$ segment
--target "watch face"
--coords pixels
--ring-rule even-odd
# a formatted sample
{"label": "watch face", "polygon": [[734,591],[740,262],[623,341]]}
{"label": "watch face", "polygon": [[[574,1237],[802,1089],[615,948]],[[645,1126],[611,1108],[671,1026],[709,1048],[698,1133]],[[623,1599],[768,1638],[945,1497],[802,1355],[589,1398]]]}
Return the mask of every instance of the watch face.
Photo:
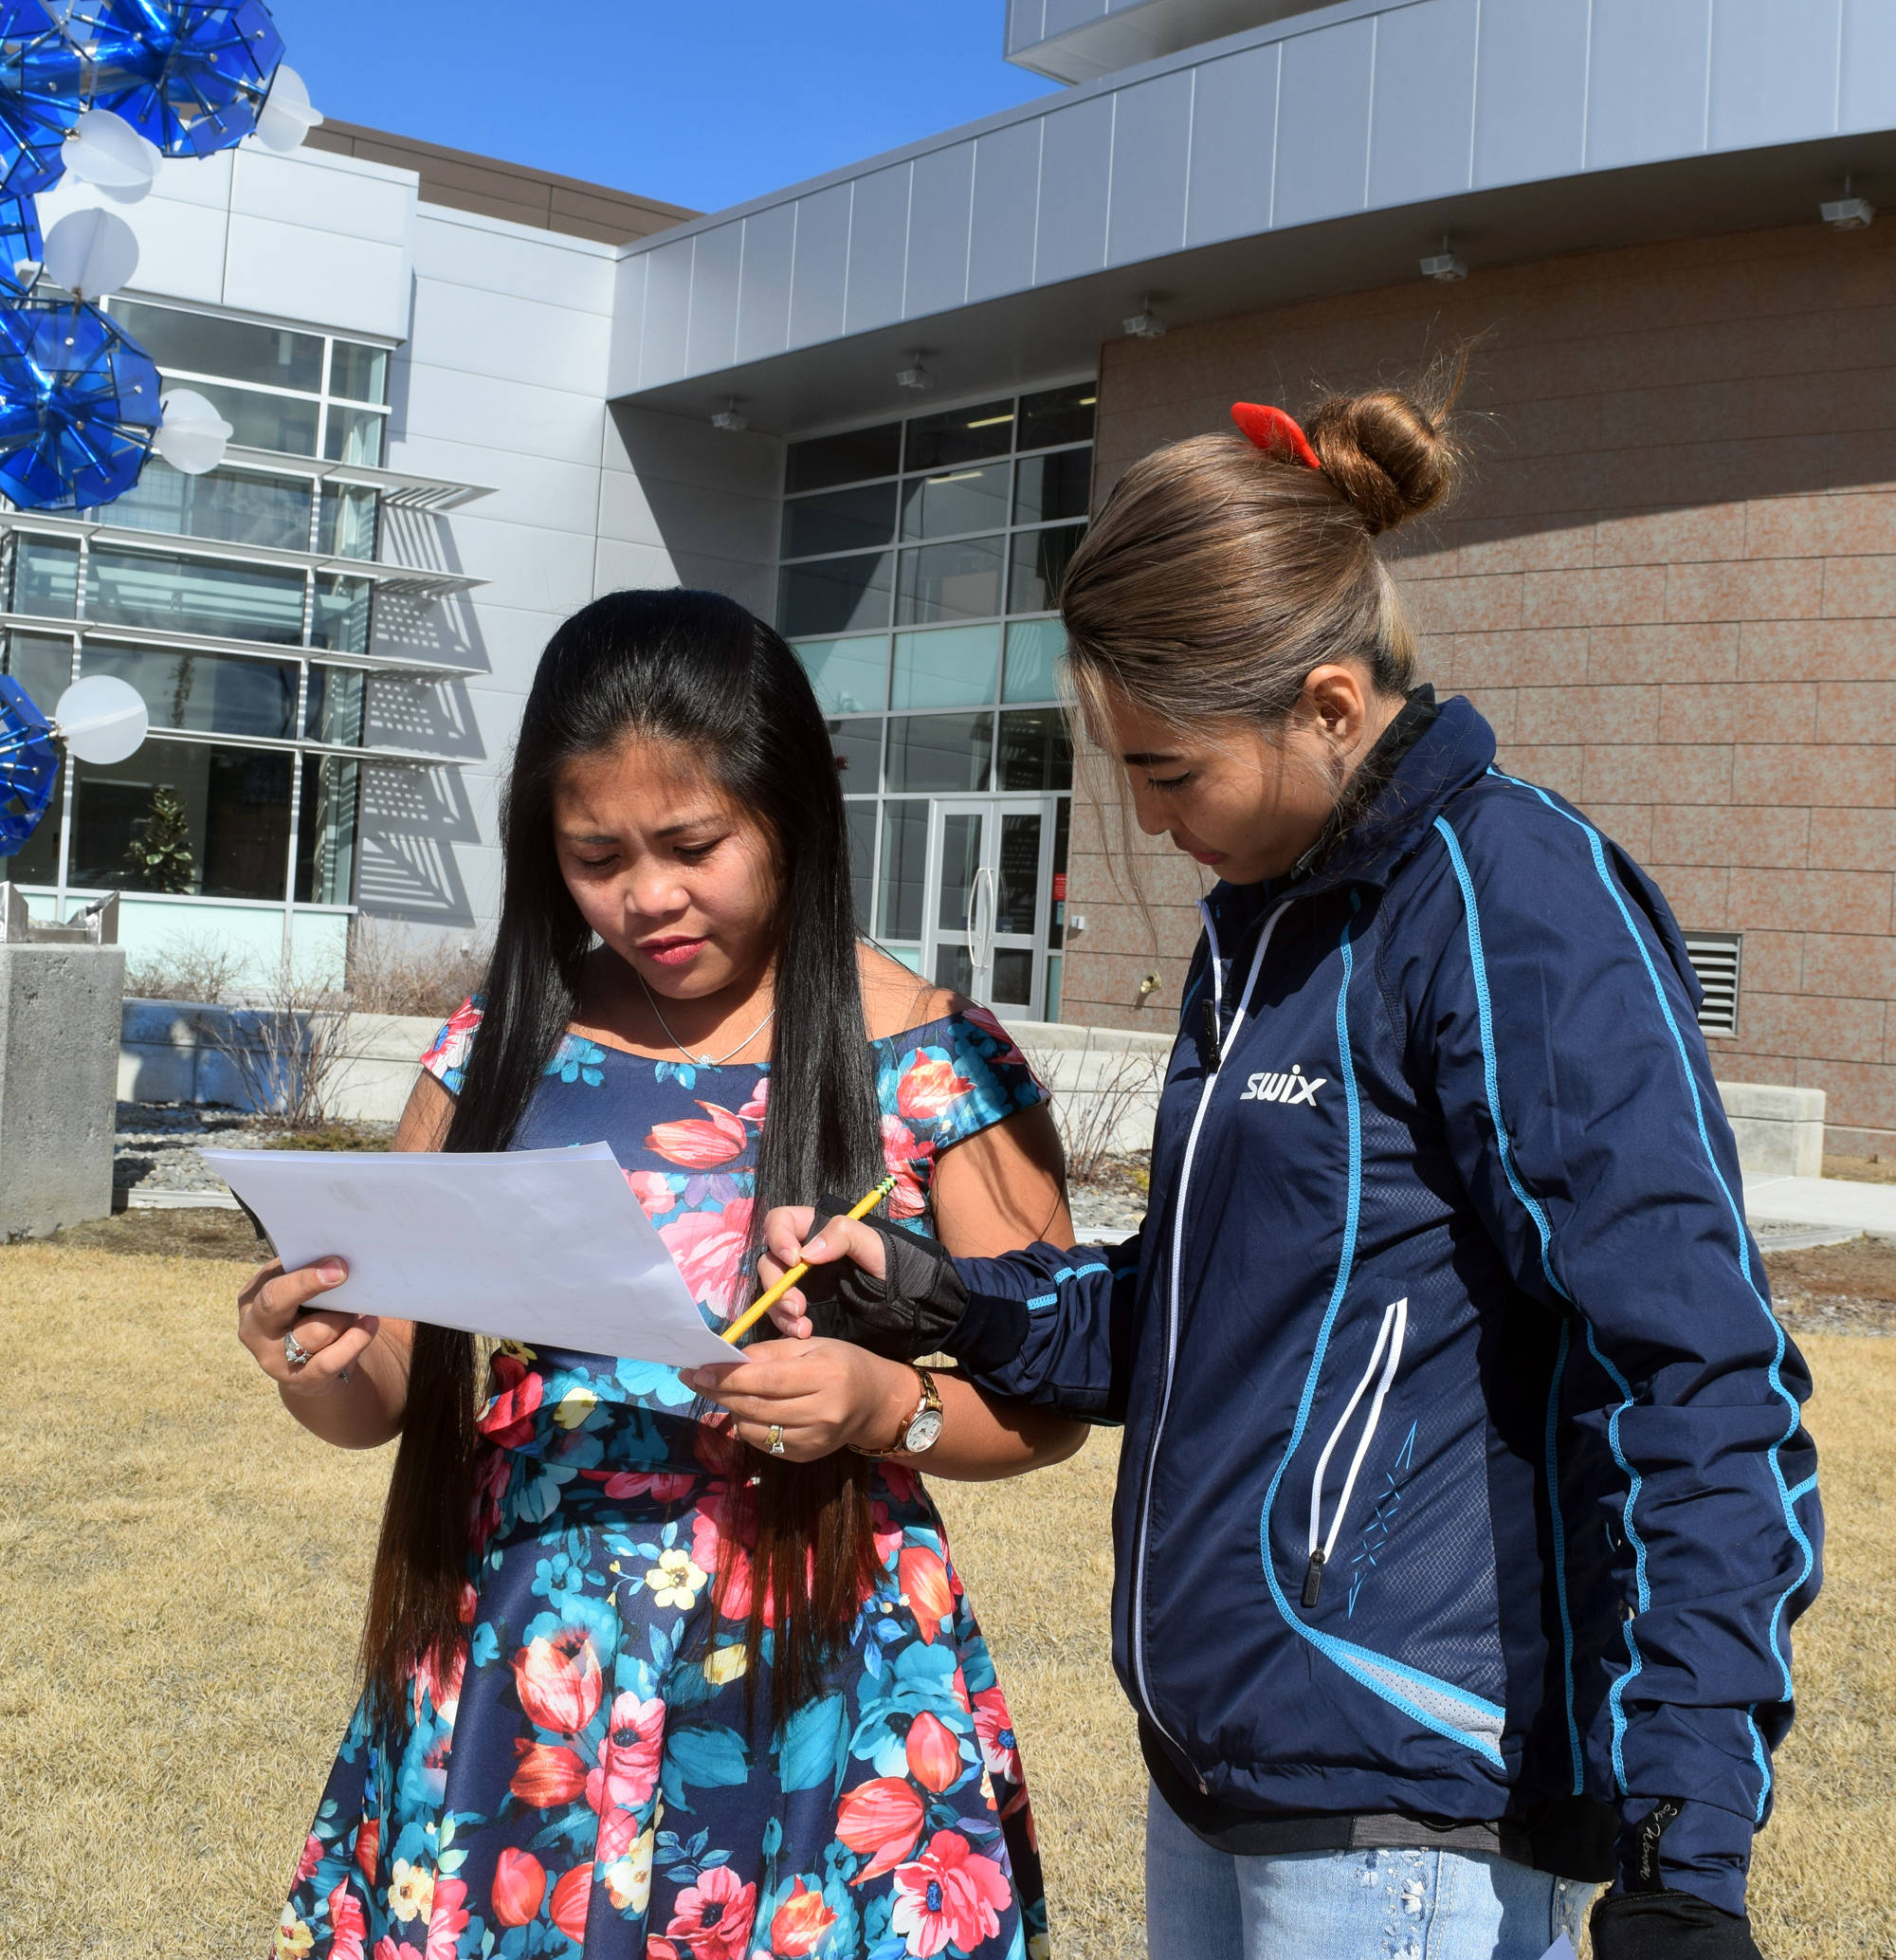
{"label": "watch face", "polygon": [[924,1452],[933,1446],[939,1438],[942,1428],[942,1416],[939,1410],[925,1409],[912,1420],[905,1433],[902,1447],[904,1453],[912,1455]]}

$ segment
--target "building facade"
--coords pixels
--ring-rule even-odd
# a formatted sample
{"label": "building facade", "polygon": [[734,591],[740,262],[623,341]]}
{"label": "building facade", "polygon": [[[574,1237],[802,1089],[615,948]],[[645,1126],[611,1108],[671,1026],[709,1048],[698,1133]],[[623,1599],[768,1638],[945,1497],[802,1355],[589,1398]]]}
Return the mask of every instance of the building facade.
{"label": "building facade", "polygon": [[172,174],[132,213],[145,259],[120,307],[164,368],[223,404],[240,444],[217,476],[191,484],[155,467],[131,500],[65,521],[0,512],[9,663],[32,689],[83,670],[124,672],[154,706],[155,741],[120,771],[81,772],[14,871],[45,903],[120,888],[134,951],[195,933],[334,959],[356,918],[478,939],[498,905],[495,804],[520,699],[551,627],[600,591],[684,581],[726,591],[776,621],[804,657],[827,711],[850,813],[862,922],[902,959],[1016,1016],[1129,1026],[1168,1018],[1195,934],[1196,869],[1174,852],[1128,837],[1059,708],[1057,579],[1089,512],[1131,460],[1159,442],[1226,425],[1229,405],[1399,376],[1471,338],[1474,476],[1453,509],[1395,551],[1437,687],[1468,692],[1495,722],[1504,762],[1572,796],[1655,870],[1690,935],[1722,1074],[1825,1088],[1836,1143],[1896,1146],[1896,321],[1889,224],[1866,223],[1896,170],[1896,11],[1869,0],[1011,0],[1008,56],[1065,85],[1025,106],[707,217],[374,132],[333,127],[297,158],[241,152]]}

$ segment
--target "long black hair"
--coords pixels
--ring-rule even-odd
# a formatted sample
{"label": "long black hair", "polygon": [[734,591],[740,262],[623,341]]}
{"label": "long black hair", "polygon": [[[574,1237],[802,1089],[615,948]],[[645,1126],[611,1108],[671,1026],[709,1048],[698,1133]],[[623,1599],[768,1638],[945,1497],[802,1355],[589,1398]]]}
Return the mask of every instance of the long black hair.
{"label": "long black hair", "polygon": [[[868,1187],[882,1172],[879,1106],[862,1004],[845,813],[827,728],[806,674],[784,640],[737,602],[708,592],[627,591],[594,601],[559,628],[544,652],[525,705],[501,813],[505,888],[481,1024],[445,1146],[449,1151],[501,1150],[509,1144],[576,1008],[581,969],[593,939],[560,873],[555,846],[554,797],[565,768],[636,738],[671,742],[692,750],[734,804],[759,821],[776,870],[775,1001],[768,1116],[759,1135],[751,1244],[771,1207]],[[471,1336],[417,1324],[399,1452],[389,1492],[364,1636],[364,1673],[385,1707],[396,1707],[414,1665],[447,1657],[461,1635],[474,1499],[476,1356]],[[807,1466],[757,1456],[742,1534],[754,1540],[750,1649],[755,1659],[768,1617],[774,1621],[773,1705],[779,1718],[819,1689],[823,1665],[851,1625],[876,1569],[866,1464],[840,1455]]]}

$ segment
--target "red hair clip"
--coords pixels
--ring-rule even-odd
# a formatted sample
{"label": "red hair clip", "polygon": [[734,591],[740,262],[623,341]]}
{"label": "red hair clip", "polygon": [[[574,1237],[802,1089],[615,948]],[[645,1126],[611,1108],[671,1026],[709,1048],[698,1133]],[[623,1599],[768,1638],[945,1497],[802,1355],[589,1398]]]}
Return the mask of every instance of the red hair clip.
{"label": "red hair clip", "polygon": [[1322,463],[1298,422],[1279,408],[1238,402],[1230,411],[1238,430],[1258,449],[1291,458],[1312,468],[1322,469]]}

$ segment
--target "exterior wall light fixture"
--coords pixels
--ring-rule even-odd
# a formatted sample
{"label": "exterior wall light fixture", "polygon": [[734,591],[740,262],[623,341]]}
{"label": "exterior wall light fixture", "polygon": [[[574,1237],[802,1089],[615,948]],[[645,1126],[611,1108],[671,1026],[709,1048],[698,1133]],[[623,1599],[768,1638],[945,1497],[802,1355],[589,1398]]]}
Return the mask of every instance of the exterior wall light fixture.
{"label": "exterior wall light fixture", "polygon": [[1166,322],[1151,310],[1151,294],[1142,296],[1139,312],[1123,321],[1123,332],[1128,337],[1148,339],[1162,338],[1167,331]]}
{"label": "exterior wall light fixture", "polygon": [[1868,229],[1875,219],[1876,208],[1869,200],[1851,193],[1851,177],[1847,174],[1843,197],[1820,203],[1820,216],[1826,225],[1838,231],[1852,231]]}
{"label": "exterior wall light fixture", "polygon": [[1448,235],[1444,233],[1441,251],[1423,257],[1419,263],[1419,270],[1424,277],[1441,283],[1456,283],[1468,278],[1468,267],[1463,259],[1449,249]]}
{"label": "exterior wall light fixture", "polygon": [[935,378],[931,371],[923,364],[921,351],[918,349],[911,356],[911,365],[896,375],[897,386],[902,390],[919,393],[925,392],[935,387]]}
{"label": "exterior wall light fixture", "polygon": [[726,396],[725,408],[711,417],[711,427],[725,432],[742,432],[749,427],[747,420],[738,410],[738,396]]}

